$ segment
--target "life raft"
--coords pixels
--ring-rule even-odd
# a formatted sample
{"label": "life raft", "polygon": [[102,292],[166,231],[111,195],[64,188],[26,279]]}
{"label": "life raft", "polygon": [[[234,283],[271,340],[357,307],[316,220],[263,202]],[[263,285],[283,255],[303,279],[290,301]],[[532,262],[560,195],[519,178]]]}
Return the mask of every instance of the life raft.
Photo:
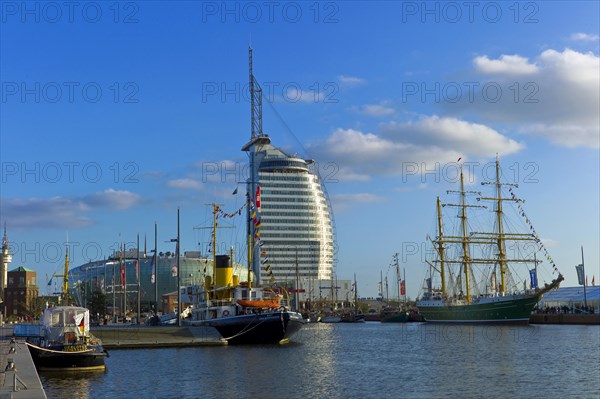
{"label": "life raft", "polygon": [[248,300],[238,299],[237,302],[240,306],[244,307],[253,308],[277,308],[280,306],[279,299],[274,299],[252,300]]}

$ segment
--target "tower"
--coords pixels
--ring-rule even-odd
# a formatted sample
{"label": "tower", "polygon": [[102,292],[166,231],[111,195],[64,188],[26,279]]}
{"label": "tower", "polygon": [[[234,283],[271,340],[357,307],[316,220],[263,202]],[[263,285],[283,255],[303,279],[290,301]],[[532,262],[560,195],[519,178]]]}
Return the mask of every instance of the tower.
{"label": "tower", "polygon": [[2,268],[0,271],[0,284],[3,291],[7,284],[7,272],[9,263],[11,263],[12,259],[12,254],[9,254],[9,244],[7,234],[6,225],[5,223],[4,229],[4,233],[2,241]]}
{"label": "tower", "polygon": [[7,286],[7,273],[9,264],[12,260],[12,254],[9,253],[9,245],[6,228],[6,222],[4,228],[4,233],[2,241],[1,256],[0,283],[0,302],[4,303],[5,293],[5,289]]}
{"label": "tower", "polygon": [[241,148],[249,155],[248,198],[255,201],[258,219],[251,215],[250,207],[248,207],[249,257],[256,280],[256,284],[273,279],[281,281],[293,280],[294,277],[319,280],[332,280],[334,272],[334,231],[332,211],[323,182],[318,175],[318,168],[314,161],[290,154],[271,144],[271,138],[263,132],[262,117],[262,89],[253,74],[252,48],[249,48],[249,65],[251,112],[251,140]]}

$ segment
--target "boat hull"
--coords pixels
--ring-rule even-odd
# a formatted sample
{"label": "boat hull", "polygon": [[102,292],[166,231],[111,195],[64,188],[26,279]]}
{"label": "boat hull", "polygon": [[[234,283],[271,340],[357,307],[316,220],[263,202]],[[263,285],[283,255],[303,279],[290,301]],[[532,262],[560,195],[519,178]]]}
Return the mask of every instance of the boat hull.
{"label": "boat hull", "polygon": [[329,316],[325,316],[320,318],[319,322],[324,323],[340,323],[342,320],[341,316],[335,315],[331,315]]}
{"label": "boat hull", "polygon": [[397,314],[387,315],[382,315],[381,318],[381,322],[388,323],[404,323],[410,321],[409,319],[410,319],[409,315],[405,312],[395,313]]}
{"label": "boat hull", "polygon": [[269,312],[218,318],[204,321],[200,324],[214,327],[227,342],[232,345],[261,344],[272,344],[279,343],[289,338],[299,331],[305,322],[299,313],[284,311],[277,311],[273,312]]}
{"label": "boat hull", "polygon": [[41,371],[58,371],[71,370],[75,371],[88,370],[103,370],[105,367],[105,358],[107,355],[101,346],[89,346],[87,350],[74,352],[67,351],[61,346],[45,348],[28,343],[29,349],[36,368]]}
{"label": "boat hull", "polygon": [[532,311],[539,298],[539,295],[532,295],[519,298],[503,298],[493,301],[482,303],[459,305],[443,305],[441,300],[439,305],[430,305],[431,301],[417,302],[417,306],[421,314],[427,322],[446,323],[469,323],[492,324],[520,324],[527,325]]}

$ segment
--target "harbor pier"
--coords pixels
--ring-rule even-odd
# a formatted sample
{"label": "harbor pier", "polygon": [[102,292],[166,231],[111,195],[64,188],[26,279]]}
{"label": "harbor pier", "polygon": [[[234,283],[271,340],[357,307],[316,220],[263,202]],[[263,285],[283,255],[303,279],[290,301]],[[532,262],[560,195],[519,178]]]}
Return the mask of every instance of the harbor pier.
{"label": "harbor pier", "polygon": [[0,340],[0,399],[46,399],[46,395],[40,380],[28,348],[25,341],[12,339],[10,340]]}

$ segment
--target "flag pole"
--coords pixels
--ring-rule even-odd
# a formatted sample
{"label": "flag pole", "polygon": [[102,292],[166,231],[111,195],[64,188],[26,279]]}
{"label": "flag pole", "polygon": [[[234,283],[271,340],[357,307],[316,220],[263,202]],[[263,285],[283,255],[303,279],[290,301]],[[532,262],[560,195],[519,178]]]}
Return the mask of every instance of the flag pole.
{"label": "flag pole", "polygon": [[403,276],[404,292],[404,303],[405,311],[407,307],[407,303],[406,286],[406,272],[404,267],[403,270],[404,278]]}
{"label": "flag pole", "polygon": [[177,313],[177,325],[181,327],[181,313],[182,309],[181,302],[181,289],[180,266],[180,253],[181,249],[180,244],[180,209],[178,206],[177,213],[177,244],[176,246],[177,250],[177,255],[176,253],[177,259],[177,300],[178,304]]}
{"label": "flag pole", "polygon": [[127,299],[126,276],[127,255],[126,250],[126,242],[123,242],[123,262],[121,275],[122,279],[122,283],[123,303],[123,322],[124,324],[126,320],[127,306]]}
{"label": "flag pole", "polygon": [[155,277],[154,281],[155,289],[155,307],[154,312],[155,310],[155,316],[158,316],[158,275],[159,277],[158,270],[158,263],[157,240],[157,224],[155,221],[154,232],[154,239],[155,243],[154,250],[154,271]]}
{"label": "flag pole", "polygon": [[586,284],[587,284],[585,271],[584,260],[583,246],[581,246],[582,262],[582,268],[584,280],[584,305],[587,309],[587,303],[586,288]]}
{"label": "flag pole", "polygon": [[137,324],[140,324],[141,308],[140,299],[141,301],[140,290],[140,261],[139,236],[139,232],[137,235],[137,252],[136,269],[135,267],[137,278]]}

